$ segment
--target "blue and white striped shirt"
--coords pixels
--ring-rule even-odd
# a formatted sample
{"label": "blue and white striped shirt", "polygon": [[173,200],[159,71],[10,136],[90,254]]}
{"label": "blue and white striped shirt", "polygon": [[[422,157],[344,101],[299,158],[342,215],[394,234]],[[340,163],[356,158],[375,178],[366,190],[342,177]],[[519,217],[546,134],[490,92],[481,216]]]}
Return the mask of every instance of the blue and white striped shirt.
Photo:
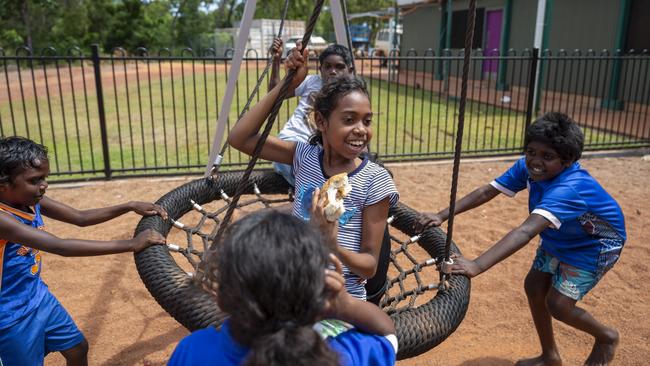
{"label": "blue and white striped shirt", "polygon": [[[351,193],[344,199],[345,213],[340,217],[339,222],[338,244],[344,248],[356,252],[360,251],[362,237],[362,216],[364,208],[377,203],[388,197],[390,206],[394,206],[399,200],[399,195],[392,179],[386,169],[364,158],[364,161],[353,171],[348,174],[348,179],[352,189]],[[323,170],[322,160],[324,149],[320,146],[297,142],[293,165],[296,179],[295,190],[296,194],[293,206],[293,215],[309,221],[312,195],[316,187],[321,188],[328,179]],[[342,272],[346,280],[346,289],[353,296],[365,300],[366,294],[364,285],[366,280],[351,272],[345,265]]]}

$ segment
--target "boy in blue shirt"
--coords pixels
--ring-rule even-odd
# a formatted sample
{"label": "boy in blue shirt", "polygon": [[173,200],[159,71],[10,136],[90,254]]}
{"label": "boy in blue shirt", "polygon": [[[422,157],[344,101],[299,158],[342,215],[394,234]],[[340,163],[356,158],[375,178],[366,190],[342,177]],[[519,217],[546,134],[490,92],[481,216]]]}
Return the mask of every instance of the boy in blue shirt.
{"label": "boy in blue shirt", "polygon": [[[541,240],[533,264],[525,280],[525,289],[532,315],[541,344],[542,354],[537,357],[518,361],[516,365],[561,365],[561,360],[552,330],[552,317],[593,336],[596,340],[584,365],[606,365],[613,359],[619,339],[618,331],[602,324],[586,311],[576,306],[576,302],[592,289],[619,258],[626,236],[624,217],[619,205],[577,161],[581,156],[584,140],[583,133],[571,118],[562,113],[548,113],[533,123],[527,130],[524,143],[525,155],[506,172],[491,183],[477,189],[457,202],[456,212],[460,213],[482,205],[502,193],[511,197],[523,189],[529,189],[529,216],[520,226],[513,230],[473,261],[458,255],[453,265],[443,266],[442,271],[474,277],[487,270],[523,247],[539,233]],[[418,221],[419,227],[438,226],[448,218],[448,208],[436,214],[423,214]]]}
{"label": "boy in blue shirt", "polygon": [[131,211],[145,216],[160,215],[165,219],[168,214],[160,207],[151,203],[134,202],[108,207],[81,211],[45,196],[49,166],[46,148],[28,139],[20,137],[0,138],[0,365],[11,366],[29,366],[42,365],[46,354],[60,351],[69,365],[87,365],[88,343],[68,313],[48,289],[47,285],[40,279],[42,251],[67,256],[91,256],[141,250],[153,244],[163,244],[166,240],[156,232],[148,230],[130,240],[92,241],[73,239],[62,239],[43,231],[42,215],[80,226],[87,226],[104,222]]}

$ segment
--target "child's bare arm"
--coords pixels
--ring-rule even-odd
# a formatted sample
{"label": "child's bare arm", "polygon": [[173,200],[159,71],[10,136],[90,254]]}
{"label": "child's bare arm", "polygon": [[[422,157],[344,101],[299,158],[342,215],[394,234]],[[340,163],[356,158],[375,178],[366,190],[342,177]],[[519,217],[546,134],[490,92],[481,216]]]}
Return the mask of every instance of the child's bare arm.
{"label": "child's bare arm", "polygon": [[[229,133],[228,142],[231,146],[249,155],[253,154],[255,146],[260,137],[259,131],[262,125],[269,115],[274,104],[280,93],[282,85],[280,84],[275,87],[241,118]],[[295,150],[295,142],[281,140],[273,136],[268,136],[260,154],[261,158],[281,163],[292,164]],[[288,90],[294,90],[304,79],[305,73],[297,73],[293,79],[291,84]],[[297,65],[302,63],[307,57],[307,49],[304,54],[294,57],[293,62]]]}
{"label": "child's bare arm", "polygon": [[283,41],[279,38],[275,38],[271,47],[270,51],[272,55],[272,60],[271,69],[268,86],[268,91],[272,90],[275,86],[279,84],[281,79],[279,73],[281,57],[283,49]]}
{"label": "child's bare arm", "polygon": [[466,259],[461,256],[455,256],[453,265],[449,269],[443,268],[443,272],[449,272],[453,274],[461,274],[472,277],[479,275],[516,252],[524,246],[533,238],[547,228],[552,223],[539,214],[531,214],[520,226],[510,232],[481,255],[472,261]]}
{"label": "child's bare arm", "polygon": [[157,232],[148,229],[132,239],[128,240],[95,241],[76,239],[62,239],[55,236],[42,230],[37,229],[19,222],[7,214],[0,213],[0,237],[11,242],[20,243],[32,248],[64,256],[88,256],[128,252],[137,252],[151,245],[165,243],[165,238]]}
{"label": "child's bare arm", "polygon": [[61,221],[84,227],[104,222],[132,211],[143,216],[147,216],[160,215],[163,219],[167,219],[167,212],[160,206],[152,203],[146,202],[133,201],[113,206],[101,208],[82,210],[77,209],[45,196],[41,201],[41,209],[43,214],[48,217]]}
{"label": "child's bare arm", "polygon": [[389,198],[387,197],[380,201],[363,209],[362,222],[361,246],[359,253],[351,251],[337,245],[335,252],[344,264],[354,273],[363,278],[372,278],[376,273],[383,235],[387,224],[386,220],[388,216],[389,204]]}
{"label": "child's bare arm", "polygon": [[[476,189],[456,202],[455,214],[459,214],[477,207],[491,200],[501,192],[491,185],[487,184]],[[418,216],[415,226],[416,231],[420,231],[432,226],[439,226],[449,218],[449,206],[435,214],[431,213],[423,213]]]}
{"label": "child's bare arm", "polygon": [[331,261],[334,263],[336,270],[326,270],[326,288],[331,295],[328,299],[323,316],[326,318],[333,318],[341,320],[351,324],[363,332],[374,334],[383,335],[395,334],[395,327],[393,321],[387,314],[374,304],[354,298],[345,289],[345,281],[342,275],[342,267],[341,263],[335,256],[331,255]]}

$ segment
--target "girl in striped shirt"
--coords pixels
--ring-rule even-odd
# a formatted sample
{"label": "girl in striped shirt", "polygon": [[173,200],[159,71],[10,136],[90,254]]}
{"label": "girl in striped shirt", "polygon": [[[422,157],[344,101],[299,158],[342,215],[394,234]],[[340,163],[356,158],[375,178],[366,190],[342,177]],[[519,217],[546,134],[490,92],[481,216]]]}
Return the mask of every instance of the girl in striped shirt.
{"label": "girl in striped shirt", "polygon": [[[285,141],[269,135],[261,151],[260,158],[286,164],[293,164],[296,179],[293,215],[309,221],[312,196],[315,189],[322,187],[329,177],[346,172],[353,191],[344,199],[345,213],[340,217],[335,231],[327,230],[331,250],[344,264],[343,272],[348,292],[354,296],[362,299],[366,298],[365,281],[374,275],[377,270],[379,255],[389,207],[397,203],[399,195],[389,174],[384,168],[368,160],[359,158],[359,154],[366,149],[372,138],[372,112],[368,92],[364,81],[356,76],[335,78],[323,86],[315,101],[314,114],[317,130],[309,143]],[[260,136],[259,129],[268,116],[280,90],[281,84],[273,89],[238,122],[230,132],[228,142],[234,148],[251,155]],[[307,49],[301,55],[295,48],[285,63],[287,69],[296,68],[296,73],[288,91],[291,91],[303,81],[307,73],[306,59]]]}

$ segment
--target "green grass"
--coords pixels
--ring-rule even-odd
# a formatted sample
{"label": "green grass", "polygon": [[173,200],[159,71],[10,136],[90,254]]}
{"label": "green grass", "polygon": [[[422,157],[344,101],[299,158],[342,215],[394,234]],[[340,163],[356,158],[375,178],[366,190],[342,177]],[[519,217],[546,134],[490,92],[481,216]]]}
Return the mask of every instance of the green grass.
{"label": "green grass", "polygon": [[[184,74],[177,70],[161,79],[155,77],[149,82],[146,64],[142,63],[138,65],[140,84],[134,79],[117,79],[117,88],[112,82],[103,84],[107,133],[111,168],[118,171],[115,175],[152,172],[162,173],[201,172],[207,161],[220,107],[226,87],[226,73],[214,71],[209,63],[204,74],[202,64],[197,63],[195,73],[189,64],[185,65]],[[91,170],[103,171],[104,167],[96,93],[92,77],[86,80],[88,99],[84,97],[83,89],[52,93],[56,85],[49,86],[52,95],[41,94],[11,103],[6,101],[0,102],[1,134],[28,136],[48,146],[51,154],[53,174]],[[375,116],[372,149],[389,160],[449,156],[453,154],[458,108],[457,101],[425,90],[402,86],[377,79],[368,79]],[[466,154],[494,153],[517,152],[521,146],[525,119],[524,114],[481,103],[469,102],[466,108],[463,148]],[[243,66],[233,106],[230,111],[228,129],[236,120],[262,70],[261,64],[259,70],[251,69],[248,79]],[[296,97],[284,103],[274,127],[276,134],[297,105]],[[592,130],[585,131],[591,143],[607,143],[617,136]],[[248,157],[229,148],[224,158],[224,164],[240,164],[248,161]],[[88,174],[60,175],[63,179],[78,179],[103,176],[102,173]],[[165,166],[187,166],[191,168],[161,169]],[[20,96],[20,90],[12,90],[13,97]],[[153,170],[128,171],[145,167]],[[266,93],[266,81],[260,91]],[[73,74],[75,81],[82,77]],[[111,71],[105,67],[102,72]]]}

